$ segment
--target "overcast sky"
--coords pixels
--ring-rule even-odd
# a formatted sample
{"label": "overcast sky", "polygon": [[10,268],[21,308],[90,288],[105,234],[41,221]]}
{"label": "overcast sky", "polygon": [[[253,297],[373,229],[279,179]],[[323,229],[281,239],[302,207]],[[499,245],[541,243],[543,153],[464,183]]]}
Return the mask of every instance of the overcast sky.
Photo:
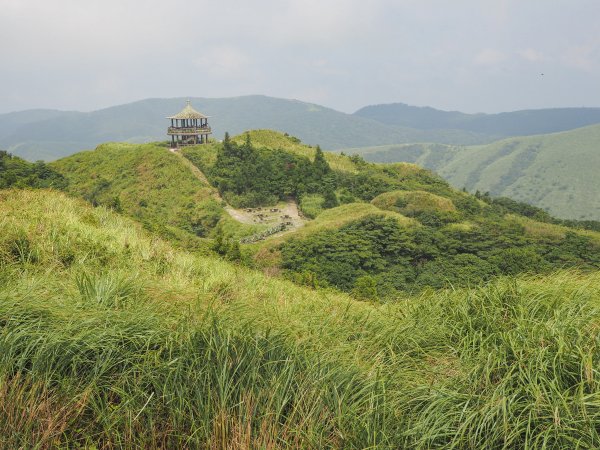
{"label": "overcast sky", "polygon": [[182,96],[227,97],[250,94],[262,94],[313,102],[351,113],[366,104],[398,102],[468,112],[494,112],[520,109],[568,106],[600,106],[600,0],[251,0],[0,0],[0,112],[37,108],[91,110],[150,97],[177,97]]}

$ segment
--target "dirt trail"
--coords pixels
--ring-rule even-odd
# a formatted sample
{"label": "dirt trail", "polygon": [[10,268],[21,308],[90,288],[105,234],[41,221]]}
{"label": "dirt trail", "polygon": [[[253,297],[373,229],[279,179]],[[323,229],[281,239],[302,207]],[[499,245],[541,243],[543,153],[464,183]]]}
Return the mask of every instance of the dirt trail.
{"label": "dirt trail", "polygon": [[247,213],[242,210],[238,210],[228,205],[224,208],[229,214],[233,218],[238,221],[245,224],[256,224],[255,220],[252,214]]}
{"label": "dirt trail", "polygon": [[[175,149],[170,149],[170,151],[180,158],[183,163],[190,169],[194,176],[205,184],[211,186],[209,181],[203,172],[199,169],[190,161],[182,154]],[[217,195],[219,195],[218,193],[217,191]]]}

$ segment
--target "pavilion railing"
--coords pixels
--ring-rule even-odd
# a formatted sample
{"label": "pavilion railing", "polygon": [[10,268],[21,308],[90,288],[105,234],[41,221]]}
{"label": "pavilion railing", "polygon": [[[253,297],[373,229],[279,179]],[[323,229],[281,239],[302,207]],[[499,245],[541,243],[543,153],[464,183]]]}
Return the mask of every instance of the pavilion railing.
{"label": "pavilion railing", "polygon": [[168,127],[168,134],[208,134],[212,132],[210,127]]}

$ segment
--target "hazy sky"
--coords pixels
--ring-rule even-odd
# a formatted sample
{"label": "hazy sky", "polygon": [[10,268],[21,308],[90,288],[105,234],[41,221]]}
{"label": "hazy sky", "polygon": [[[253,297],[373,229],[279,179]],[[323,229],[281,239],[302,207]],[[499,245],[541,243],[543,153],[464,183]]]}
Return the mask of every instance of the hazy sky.
{"label": "hazy sky", "polygon": [[249,94],[263,94],[314,102],[349,112],[367,104],[397,102],[470,112],[491,112],[559,106],[600,106],[600,0],[210,0],[0,0],[0,112],[37,108],[90,110],[145,98],[185,96],[228,97]]}

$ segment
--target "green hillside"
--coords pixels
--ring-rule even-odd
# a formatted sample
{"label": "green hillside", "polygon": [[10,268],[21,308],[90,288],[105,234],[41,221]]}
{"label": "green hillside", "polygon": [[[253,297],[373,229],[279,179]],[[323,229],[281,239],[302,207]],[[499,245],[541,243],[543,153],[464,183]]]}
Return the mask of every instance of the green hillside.
{"label": "green hillside", "polygon": [[484,201],[452,188],[439,177],[412,164],[402,163],[380,165],[367,163],[359,157],[327,153],[301,144],[296,138],[265,130],[249,132],[218,145],[185,149],[183,154],[204,173],[226,201],[235,207],[254,208],[293,198],[306,216],[314,219],[303,226],[243,247],[244,262],[272,273],[280,273],[299,283],[316,287],[331,286],[364,298],[393,299],[401,292],[417,291],[429,287],[474,285],[498,276],[527,272],[543,272],[567,266],[594,269],[600,266],[600,234],[575,230],[539,221],[552,222],[552,218],[542,211],[514,202]]}
{"label": "green hillside", "polygon": [[140,222],[148,229],[188,247],[205,247],[200,238],[206,238],[221,220],[232,234],[243,236],[258,231],[261,227],[245,226],[232,221],[225,212],[217,193],[206,181],[200,179],[190,170],[189,163],[179,155],[169,152],[166,147],[153,144],[108,143],[99,146],[96,150],[84,152],[51,163],[50,167],[62,174],[69,182],[68,192],[89,201],[94,205],[103,205],[125,214]]}
{"label": "green hillside", "polygon": [[573,219],[600,220],[600,186],[596,181],[596,168],[600,166],[600,124],[574,130],[545,135],[511,138],[481,146],[463,147],[426,144],[399,145],[346,150],[347,153],[362,154],[368,161],[385,162],[406,161],[415,163],[436,171],[456,187],[464,187],[470,191],[490,192],[493,196],[505,196],[541,207],[558,217]]}
{"label": "green hillside", "polygon": [[335,292],[309,290],[224,262],[179,251],[104,207],[96,208],[52,191],[0,191],[0,378],[0,445],[4,448],[300,448],[486,448],[571,447],[575,441],[582,449],[600,446],[598,396],[600,378],[593,362],[600,358],[595,329],[600,317],[600,279],[597,274],[558,273],[544,278],[501,279],[485,287],[466,291],[429,292],[386,305],[358,302]]}
{"label": "green hillside", "polygon": [[351,293],[356,297],[391,301],[402,293],[421,291],[425,288],[476,285],[499,276],[523,273],[545,273],[565,266],[591,270],[600,266],[600,234],[562,227],[543,211],[519,203],[478,198],[452,188],[437,175],[410,163],[370,164],[359,157],[323,152],[318,148],[305,145],[298,138],[267,130],[256,130],[216,143],[187,148],[178,153],[160,145],[111,143],[49,164],[68,181],[68,192],[95,205],[105,206],[137,220],[146,228],[183,247],[207,253],[212,251],[247,265],[314,287],[331,287]]}

